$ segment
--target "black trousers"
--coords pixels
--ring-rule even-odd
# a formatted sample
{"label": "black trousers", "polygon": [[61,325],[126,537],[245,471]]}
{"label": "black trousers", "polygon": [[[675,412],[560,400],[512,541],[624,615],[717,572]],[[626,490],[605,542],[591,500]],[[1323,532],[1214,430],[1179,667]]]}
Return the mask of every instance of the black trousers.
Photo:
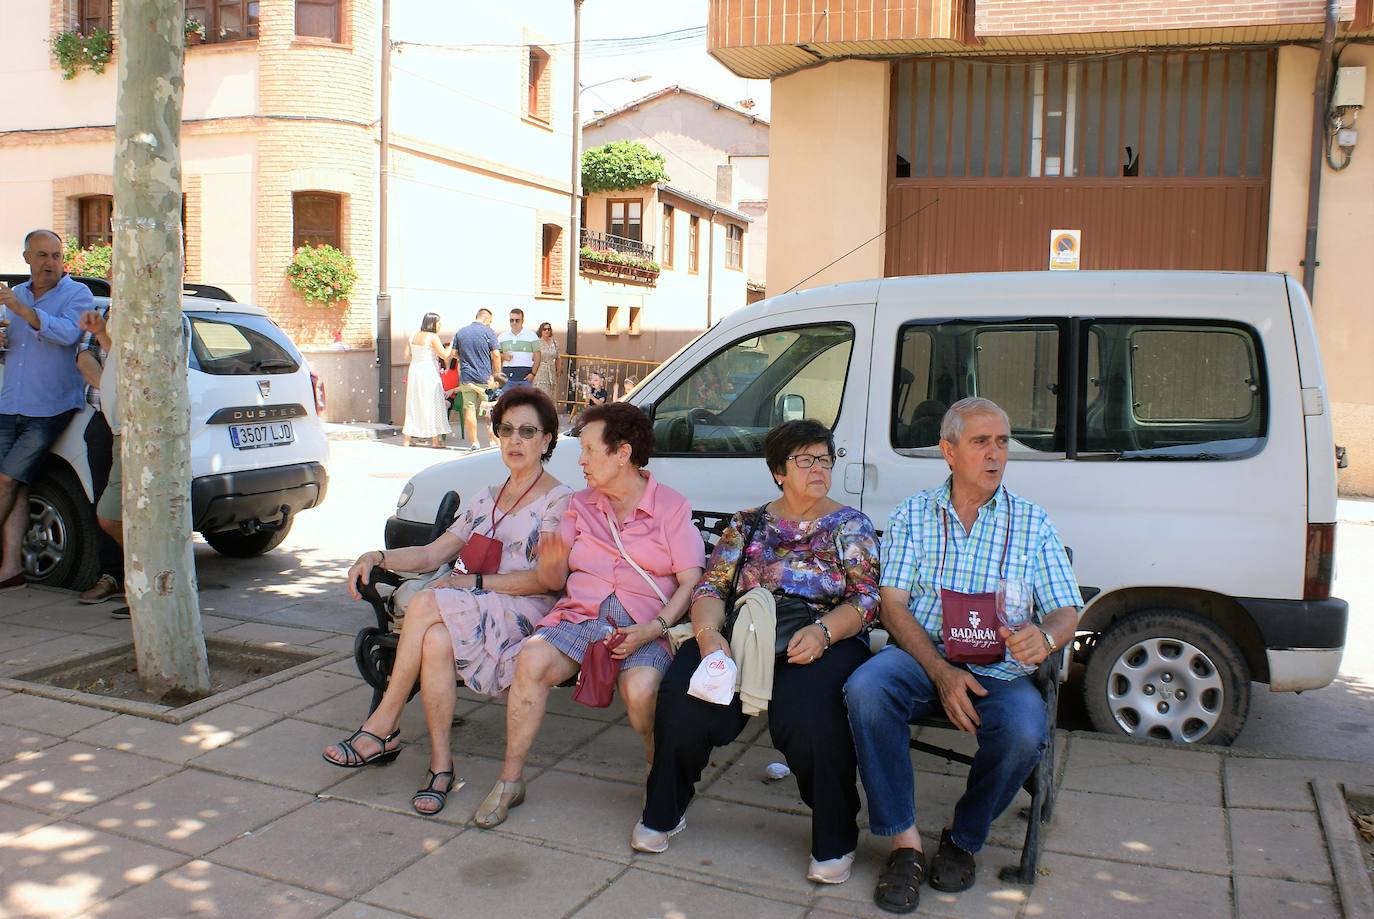
{"label": "black trousers", "polygon": [[[857,786],[856,757],[841,689],[852,672],[870,656],[866,643],[855,637],[838,642],[811,665],[791,665],[780,659],[775,666],[773,692],[767,713],[772,741],[783,754],[797,782],[801,798],[812,811],[812,856],[819,860],[837,858],[856,850],[858,835],[856,817],[862,805]],[[729,706],[712,704],[688,695],[689,682],[701,659],[698,643],[689,640],[681,646],[659,689],[655,722],[655,758],[648,780],[642,821],[647,828],[664,831],[674,828],[684,816],[713,748],[733,742],[747,724],[738,693]]]}
{"label": "black trousers", "polygon": [[[113,463],[113,434],[102,412],[97,411],[92,416],[84,433],[88,461],[92,482],[93,499],[97,504],[108,483]],[[100,562],[100,573],[113,576],[118,584],[123,585],[123,553],[118,544],[102,529],[96,536]]]}

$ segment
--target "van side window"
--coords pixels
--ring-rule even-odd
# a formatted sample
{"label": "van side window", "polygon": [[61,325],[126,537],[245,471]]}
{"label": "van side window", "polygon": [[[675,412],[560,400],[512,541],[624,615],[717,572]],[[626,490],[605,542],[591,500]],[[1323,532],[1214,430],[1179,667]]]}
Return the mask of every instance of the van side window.
{"label": "van side window", "polygon": [[1092,323],[1087,338],[1086,414],[1080,441],[1080,452],[1119,454],[1122,459],[1228,459],[1251,455],[1262,445],[1267,425],[1264,375],[1259,346],[1253,331],[1241,326],[1206,323],[1147,323],[1121,321]]}
{"label": "van side window", "polygon": [[1063,452],[1059,418],[1059,377],[1060,325],[1052,322],[984,322],[956,321],[938,324],[914,323],[901,329],[891,424],[891,440],[895,449],[937,448],[940,437],[940,423],[949,405],[970,395],[992,399],[1007,411],[1011,424],[1014,454]]}
{"label": "van side window", "polygon": [[853,345],[854,329],[847,322],[778,330],[735,342],[705,361],[683,379],[653,407],[657,455],[689,454],[694,455],[762,456],[763,437],[771,427],[784,421],[811,418],[833,429],[838,419]]}

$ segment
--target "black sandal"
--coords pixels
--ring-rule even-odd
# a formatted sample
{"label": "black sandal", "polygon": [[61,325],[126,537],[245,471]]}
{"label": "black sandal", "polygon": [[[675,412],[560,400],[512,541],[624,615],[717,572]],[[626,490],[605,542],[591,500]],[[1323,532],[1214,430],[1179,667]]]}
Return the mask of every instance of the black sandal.
{"label": "black sandal", "polygon": [[[453,788],[455,777],[453,770],[443,771],[436,773],[430,770],[426,772],[427,780],[427,785],[415,793],[411,800],[412,808],[422,816],[435,816],[444,809],[448,792]],[[420,809],[418,802],[432,800],[438,802],[434,810],[428,811]],[[448,776],[448,782],[442,790],[436,787],[441,776]]]}
{"label": "black sandal", "polygon": [[919,903],[921,886],[926,876],[927,862],[924,852],[911,848],[899,848],[890,853],[885,868],[880,874],[874,894],[874,903],[885,911],[896,913],[909,913],[915,911]]}
{"label": "black sandal", "polygon": [[939,848],[931,863],[930,883],[932,887],[943,892],[962,892],[972,887],[976,879],[976,867],[974,855],[954,843],[949,830],[945,828],[942,832]]}
{"label": "black sandal", "polygon": [[[335,745],[343,751],[345,758],[342,762],[329,757],[322,752],[322,758],[333,765],[343,768],[359,768],[373,763],[386,764],[394,760],[399,754],[402,748],[387,749],[387,745],[398,737],[400,732],[399,727],[384,739],[366,730],[360,728],[349,737]],[[352,744],[359,736],[366,736],[377,742],[380,748],[373,756],[363,757]]]}

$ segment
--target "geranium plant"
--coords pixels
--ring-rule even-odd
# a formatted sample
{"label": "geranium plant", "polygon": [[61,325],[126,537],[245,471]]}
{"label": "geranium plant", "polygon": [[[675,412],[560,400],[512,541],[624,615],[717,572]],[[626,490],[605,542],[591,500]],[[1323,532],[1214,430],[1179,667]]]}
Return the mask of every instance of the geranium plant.
{"label": "geranium plant", "polygon": [[205,41],[207,33],[205,24],[197,19],[187,16],[184,23],[184,32],[185,38],[188,43],[199,43]]}
{"label": "geranium plant", "polygon": [[652,152],[641,143],[634,141],[616,141],[585,151],[582,158],[582,189],[587,193],[638,188],[651,183],[669,181],[663,155]]}
{"label": "geranium plant", "polygon": [[303,294],[307,301],[326,306],[348,300],[358,277],[353,258],[330,245],[318,244],[298,248],[286,272],[290,285]]}
{"label": "geranium plant", "polygon": [[110,278],[112,265],[112,246],[108,244],[99,244],[83,249],[74,240],[68,239],[64,244],[64,267],[68,274],[92,277]]}
{"label": "geranium plant", "polygon": [[658,263],[650,259],[609,249],[597,249],[587,246],[582,246],[579,251],[580,259],[616,266],[633,268],[649,272],[658,273],[661,269]]}
{"label": "geranium plant", "polygon": [[102,73],[112,57],[113,37],[107,30],[96,27],[88,37],[75,29],[69,29],[57,33],[50,38],[50,46],[61,69],[63,80],[72,80],[83,66],[97,74]]}

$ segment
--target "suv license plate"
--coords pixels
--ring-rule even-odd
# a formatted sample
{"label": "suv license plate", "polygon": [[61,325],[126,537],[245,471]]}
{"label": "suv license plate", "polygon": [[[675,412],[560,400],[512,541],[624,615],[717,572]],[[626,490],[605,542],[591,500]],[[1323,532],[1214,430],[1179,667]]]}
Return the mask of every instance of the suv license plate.
{"label": "suv license plate", "polygon": [[244,450],[286,445],[294,443],[294,433],[290,421],[260,424],[229,425],[229,434],[232,446],[239,450]]}

